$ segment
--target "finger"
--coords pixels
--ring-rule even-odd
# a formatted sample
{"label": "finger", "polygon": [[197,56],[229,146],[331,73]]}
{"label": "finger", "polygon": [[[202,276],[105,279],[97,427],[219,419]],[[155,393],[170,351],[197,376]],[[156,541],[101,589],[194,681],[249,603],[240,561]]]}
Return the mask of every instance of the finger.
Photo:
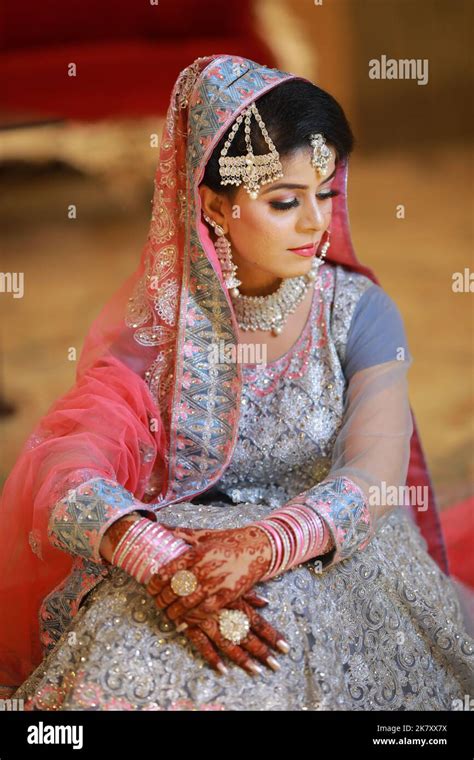
{"label": "finger", "polygon": [[208,593],[204,588],[199,588],[194,592],[184,597],[178,597],[170,587],[166,587],[159,597],[156,602],[161,609],[166,609],[166,613],[170,620],[176,621],[179,617],[185,617],[190,610],[196,607],[207,598]]}
{"label": "finger", "polygon": [[224,588],[218,589],[214,594],[208,593],[204,600],[200,604],[196,606],[194,611],[203,618],[218,612],[223,608],[240,598],[239,592]]}
{"label": "finger", "polygon": [[[250,658],[245,650],[239,645],[233,643],[223,637],[219,629],[219,624],[217,616],[210,616],[196,623],[206,635],[210,639],[234,662],[241,667],[247,672],[253,675],[262,673],[262,668]],[[190,613],[191,617],[192,620],[192,613]],[[246,641],[247,638],[242,641]]]}
{"label": "finger", "polygon": [[[173,591],[167,587],[162,593],[162,596],[157,604],[161,609],[165,609],[169,605],[167,612],[170,618],[178,625],[182,622],[189,610],[195,608],[204,597],[191,599],[191,595],[185,599],[190,599],[189,607],[182,597],[179,601],[176,593],[173,598]],[[199,610],[204,616],[218,609],[228,605],[233,600],[229,599],[229,595],[221,595],[218,600],[215,594],[207,597],[205,605],[200,605]],[[259,596],[254,591],[249,591],[241,597],[259,608],[269,604],[269,600]],[[195,596],[199,592],[194,592]]]}
{"label": "finger", "polygon": [[[253,604],[257,607],[262,607],[268,605],[270,602],[270,600],[259,596],[254,592],[250,591],[242,595],[241,599],[248,602],[249,604]],[[184,615],[174,620],[176,626],[176,630],[179,631],[183,630],[188,627],[188,623],[186,621],[186,616]],[[240,599],[233,603],[231,602],[224,606],[232,607],[230,606],[235,603],[237,606],[240,601]],[[199,619],[196,615],[194,619]],[[279,648],[278,648],[279,651],[284,651]],[[195,613],[195,607],[193,611]]]}
{"label": "finger", "polygon": [[187,569],[194,564],[197,555],[193,549],[189,549],[178,557],[160,568],[158,572],[153,575],[146,587],[148,592],[152,595],[156,595],[160,593],[169,582],[172,577],[177,570]]}
{"label": "finger", "polygon": [[186,628],[184,634],[194,645],[201,654],[218,672],[225,673],[228,671],[206,634],[198,627],[193,627]]}
{"label": "finger", "polygon": [[249,591],[242,595],[242,599],[244,599],[250,604],[252,604],[257,607],[262,607],[268,605],[270,602],[270,600],[262,596],[258,595],[253,591]]}
{"label": "finger", "polygon": [[164,610],[172,603],[178,598],[176,593],[174,592],[169,584],[167,584],[160,593],[156,595],[154,599],[155,603],[159,609]]}
{"label": "finger", "polygon": [[277,642],[282,641],[288,646],[284,635],[279,630],[275,628],[269,623],[257,612],[248,604],[242,599],[238,599],[235,603],[241,602],[243,611],[248,615],[252,629],[257,636],[261,638],[279,651],[283,651]]}
{"label": "finger", "polygon": [[275,658],[272,650],[258,637],[253,633],[250,630],[245,639],[240,642],[240,646],[255,657],[259,661],[274,671],[278,670],[282,667]]}
{"label": "finger", "polygon": [[[272,651],[261,638],[250,630],[247,636],[239,645],[245,649],[257,659],[267,666],[274,670],[279,670],[281,666],[275,658]],[[228,608],[240,610],[248,615],[251,624],[251,617],[249,613],[249,606],[242,599],[238,599],[234,604],[228,605]]]}

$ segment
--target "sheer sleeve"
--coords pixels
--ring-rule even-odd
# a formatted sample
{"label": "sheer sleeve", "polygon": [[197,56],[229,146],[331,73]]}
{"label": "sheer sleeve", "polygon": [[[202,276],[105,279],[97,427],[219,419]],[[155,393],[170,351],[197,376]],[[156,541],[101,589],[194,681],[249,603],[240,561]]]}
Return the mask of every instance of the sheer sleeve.
{"label": "sheer sleeve", "polygon": [[365,548],[375,533],[382,518],[394,508],[403,505],[403,487],[406,483],[410,453],[410,443],[413,427],[407,392],[407,372],[412,360],[400,362],[394,361],[361,370],[354,375],[349,382],[344,420],[334,446],[331,469],[324,481],[306,493],[311,506],[327,523],[335,544],[334,556],[323,559],[323,565],[340,561],[354,552]]}
{"label": "sheer sleeve", "polygon": [[370,289],[375,295],[366,298],[354,314],[342,364],[348,380],[344,397],[343,419],[334,444],[330,470],[324,480],[290,500],[287,504],[303,504],[311,508],[326,522],[334,543],[332,551],[318,558],[325,568],[365,548],[371,540],[381,520],[396,507],[404,505],[404,490],[410,458],[410,440],[414,429],[409,401],[407,373],[413,361],[408,349],[403,323],[396,305],[380,288]]}

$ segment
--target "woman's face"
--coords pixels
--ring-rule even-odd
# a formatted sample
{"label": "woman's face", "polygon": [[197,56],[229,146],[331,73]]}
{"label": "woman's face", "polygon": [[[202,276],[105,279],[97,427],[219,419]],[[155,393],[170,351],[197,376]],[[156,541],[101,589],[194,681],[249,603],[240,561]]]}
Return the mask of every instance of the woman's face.
{"label": "woman's face", "polygon": [[304,257],[289,249],[320,242],[324,232],[330,224],[332,209],[332,196],[338,193],[331,188],[335,165],[335,149],[328,145],[331,151],[326,177],[320,177],[311,165],[312,147],[302,148],[281,159],[283,170],[283,177],[262,187],[257,199],[252,200],[241,184],[232,199],[214,192],[204,185],[199,187],[203,211],[211,218],[223,227],[227,238],[231,244],[232,258],[237,267],[237,276],[241,280],[240,293],[248,295],[266,295],[275,291],[283,278],[290,278],[305,274],[311,269],[314,256]]}

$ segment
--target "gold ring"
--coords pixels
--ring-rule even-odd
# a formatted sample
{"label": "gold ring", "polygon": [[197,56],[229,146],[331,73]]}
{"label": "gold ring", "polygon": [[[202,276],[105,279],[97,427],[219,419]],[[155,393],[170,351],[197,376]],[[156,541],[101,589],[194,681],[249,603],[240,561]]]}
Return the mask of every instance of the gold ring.
{"label": "gold ring", "polygon": [[250,629],[250,621],[248,616],[240,610],[229,610],[223,609],[219,615],[219,628],[223,637],[238,645],[247,635]]}
{"label": "gold ring", "polygon": [[198,586],[198,580],[195,574],[188,570],[179,570],[171,577],[170,583],[172,590],[179,596],[187,596],[194,592]]}

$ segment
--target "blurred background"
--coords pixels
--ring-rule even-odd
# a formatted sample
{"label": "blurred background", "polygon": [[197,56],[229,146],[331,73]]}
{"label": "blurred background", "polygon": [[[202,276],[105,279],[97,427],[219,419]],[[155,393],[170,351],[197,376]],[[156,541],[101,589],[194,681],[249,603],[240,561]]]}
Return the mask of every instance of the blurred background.
{"label": "blurred background", "polygon": [[[158,148],[150,148],[150,134],[160,134],[174,81],[181,70],[199,56],[230,52],[307,77],[337,97],[352,124],[357,143],[349,174],[349,205],[353,242],[359,259],[372,268],[403,314],[414,363],[410,371],[410,394],[457,576],[474,585],[474,560],[465,549],[474,539],[473,414],[474,381],[472,292],[452,292],[452,274],[473,271],[472,42],[470,35],[474,5],[471,0],[228,0],[52,0],[43,2],[4,0],[0,39],[0,92],[1,272],[25,272],[24,297],[1,291],[2,327],[0,351],[1,457],[0,484],[6,478],[31,430],[50,404],[75,382],[75,365],[68,353],[72,346],[79,354],[88,327],[107,299],[137,265],[147,236]],[[369,60],[383,58],[428,61],[428,82],[420,85],[415,79],[370,79]],[[67,217],[70,204],[77,206],[77,218]],[[404,205],[404,218],[397,218],[398,206]]]}

